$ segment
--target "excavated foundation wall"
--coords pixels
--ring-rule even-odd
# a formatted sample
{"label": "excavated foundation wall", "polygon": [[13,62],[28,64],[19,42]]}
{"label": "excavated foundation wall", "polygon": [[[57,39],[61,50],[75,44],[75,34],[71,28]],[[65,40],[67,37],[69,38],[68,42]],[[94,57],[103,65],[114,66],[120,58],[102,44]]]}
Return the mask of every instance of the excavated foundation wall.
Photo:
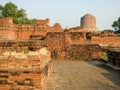
{"label": "excavated foundation wall", "polygon": [[72,60],[86,60],[99,59],[101,56],[101,49],[99,45],[97,44],[72,44],[69,49],[68,49],[66,53],[66,57],[65,58],[69,60],[69,59]]}
{"label": "excavated foundation wall", "polygon": [[48,74],[48,71],[51,60],[51,53],[44,47],[39,50],[35,51],[28,51],[27,49],[27,53],[24,49],[24,51],[18,51],[20,52],[14,51],[5,51],[0,54],[0,90],[41,90],[42,88],[42,83],[44,83],[44,81]]}
{"label": "excavated foundation wall", "polygon": [[[82,35],[82,32],[81,34],[77,34],[75,33],[77,32],[71,33],[67,33],[51,32],[52,33],[48,33],[46,37],[46,45],[51,52],[52,59],[57,60],[84,60],[97,59],[101,57],[101,49],[99,45],[97,44],[86,44],[80,43],[82,44],[78,43],[80,44],[75,44],[71,43],[75,41],[73,40],[81,40],[81,39],[85,40]],[[75,37],[74,34],[76,34],[76,35]]]}
{"label": "excavated foundation wall", "polygon": [[91,41],[91,43],[99,44],[106,45],[111,45],[120,46],[120,36],[102,36],[104,37],[98,36],[92,36]]}
{"label": "excavated foundation wall", "polygon": [[112,65],[120,68],[120,48],[118,49],[111,49],[107,50],[108,62],[109,63]]}
{"label": "excavated foundation wall", "polygon": [[73,45],[69,45],[71,46],[65,50],[54,50],[52,53],[52,58],[55,60],[87,60],[100,59],[101,57],[101,50],[99,45],[97,44],[81,44],[75,45],[77,44],[71,44]]}

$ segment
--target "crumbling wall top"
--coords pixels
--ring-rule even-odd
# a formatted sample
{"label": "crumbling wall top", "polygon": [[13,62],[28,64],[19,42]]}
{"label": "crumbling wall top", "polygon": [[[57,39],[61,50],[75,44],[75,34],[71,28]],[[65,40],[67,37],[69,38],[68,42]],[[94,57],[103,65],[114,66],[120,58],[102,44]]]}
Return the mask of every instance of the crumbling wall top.
{"label": "crumbling wall top", "polygon": [[36,19],[35,24],[37,24],[45,26],[49,26],[50,20],[51,19],[47,18],[44,20],[37,20]]}
{"label": "crumbling wall top", "polygon": [[11,17],[7,17],[5,18],[0,18],[0,27],[7,27],[13,24],[13,19]]}

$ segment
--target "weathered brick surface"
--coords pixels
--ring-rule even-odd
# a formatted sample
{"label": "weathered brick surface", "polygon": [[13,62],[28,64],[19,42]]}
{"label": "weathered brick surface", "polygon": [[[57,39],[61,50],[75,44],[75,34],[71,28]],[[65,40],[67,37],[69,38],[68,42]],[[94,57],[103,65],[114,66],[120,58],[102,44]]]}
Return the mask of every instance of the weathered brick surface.
{"label": "weathered brick surface", "polygon": [[72,44],[70,48],[71,49],[67,51],[68,56],[67,54],[66,58],[69,60],[69,59],[72,60],[70,59],[75,60],[86,60],[99,59],[101,56],[101,49],[99,45],[97,44]]}
{"label": "weathered brick surface", "polygon": [[0,44],[0,53],[4,52],[5,51],[19,51],[17,52],[22,51],[26,51],[27,52],[29,50],[35,50],[33,51],[38,50],[42,47],[43,47],[44,41],[36,40],[17,40],[9,41],[11,40],[7,40],[5,41],[1,41]]}
{"label": "weathered brick surface", "polygon": [[3,90],[9,90],[13,89],[12,90],[16,89],[19,90],[17,89],[24,90],[30,90],[30,89],[34,90],[36,89],[41,90],[42,86],[41,85],[43,82],[48,73],[48,70],[51,60],[50,52],[45,48],[41,48],[40,50],[36,51],[28,51],[28,53],[25,53],[23,50],[22,52],[10,51],[2,52],[1,56],[0,57],[0,89]]}
{"label": "weathered brick surface", "polygon": [[[84,29],[80,27],[71,28],[67,30],[63,31],[63,30],[59,23],[56,23],[53,27],[49,26],[49,19],[43,20],[37,20],[35,24],[29,25],[21,25],[15,24],[13,23],[11,18],[2,18],[4,19],[0,19],[0,40],[1,38],[0,45],[0,89],[5,90],[14,90],[18,89],[23,90],[28,90],[32,89],[32,90],[36,89],[40,90],[41,88],[41,84],[48,73],[49,64],[51,60],[51,56],[53,60],[84,60],[99,59],[101,56],[101,49],[99,45],[99,44],[106,45],[114,45],[119,46],[120,37],[116,36],[109,36],[107,33],[107,36],[95,36],[93,35],[90,39],[89,41],[87,37],[86,38],[86,33]],[[44,48],[40,51],[36,51],[38,50],[45,45],[51,52],[51,54]],[[89,29],[94,28],[96,28],[94,20],[93,21],[90,26]],[[116,64],[118,67],[120,62],[117,59],[117,64],[115,60],[115,66]],[[120,57],[114,56],[115,59]],[[87,23],[89,27],[89,23],[87,22]],[[32,50],[31,52],[28,50]]]}
{"label": "weathered brick surface", "polygon": [[48,18],[45,19],[47,20],[37,20],[36,19],[35,24],[40,25],[48,25],[49,27],[50,19]]}
{"label": "weathered brick surface", "polygon": [[[27,41],[30,37],[31,36],[41,35],[45,37],[46,37],[47,33],[52,32],[61,32],[62,35],[63,31],[63,30],[60,24],[58,23],[56,23],[52,26],[49,25],[49,19],[43,20],[37,20],[35,24],[24,24],[22,25],[18,24],[14,24],[12,20],[13,19],[9,17],[7,18],[1,18],[0,21],[0,40],[10,40],[21,39],[19,40],[27,39]],[[69,34],[70,32],[74,35],[67,34],[69,35],[66,34],[66,38],[65,38],[68,42],[76,44],[80,43],[84,43],[89,42],[86,39],[86,32],[85,27],[90,28],[96,28],[95,18],[94,17],[90,15],[86,15],[85,20],[85,24],[83,19],[83,22],[81,26],[82,27],[77,27],[73,28],[75,27],[68,29]],[[105,33],[100,36],[94,36],[94,34],[91,38],[91,39],[89,43],[101,44],[116,45],[120,45],[119,43],[120,37],[118,36],[113,35],[113,33]]]}
{"label": "weathered brick surface", "polygon": [[[18,24],[14,24],[12,18],[8,17],[9,18],[1,18],[0,21],[0,36],[4,38],[0,38],[3,40],[8,39],[6,40],[13,39],[13,40],[18,39],[29,39],[30,37],[30,35],[46,35],[47,32],[52,31],[58,31],[62,32],[63,30],[60,24],[56,23],[54,26],[50,26],[49,24],[50,20],[49,19],[43,20],[36,20],[35,24],[21,24],[23,25]],[[3,36],[9,36],[9,38],[5,37]],[[10,37],[11,35],[11,38]]]}
{"label": "weathered brick surface", "polygon": [[115,36],[115,33],[111,31],[112,32],[108,31],[104,31],[100,34],[103,36]]}
{"label": "weathered brick surface", "polygon": [[0,18],[0,27],[6,28],[7,27],[11,27],[13,25],[13,21],[11,17],[6,17],[8,18]]}
{"label": "weathered brick surface", "polygon": [[51,32],[63,32],[63,30],[60,24],[59,23],[55,23],[53,26],[53,29],[52,27]]}
{"label": "weathered brick surface", "polygon": [[92,36],[91,41],[92,43],[104,45],[113,45],[120,46],[120,36],[107,36],[109,37],[103,36],[104,37],[98,36]]}
{"label": "weathered brick surface", "polygon": [[63,51],[61,50],[55,50],[53,53],[52,51],[53,57],[56,61],[57,59],[60,60],[58,59],[67,60],[89,60],[96,59],[100,59],[101,55],[101,50],[99,46],[100,45],[95,44],[97,45],[91,44],[92,45],[87,44],[89,45],[85,44],[81,44],[75,45],[77,44],[72,44],[70,47]]}
{"label": "weathered brick surface", "polygon": [[56,60],[56,59],[60,60],[60,59],[64,60],[68,59],[69,60],[81,60],[96,59],[100,58],[101,54],[101,49],[99,45],[97,44],[88,44],[74,43],[77,41],[75,40],[80,41],[85,40],[85,37],[83,33],[79,32],[65,32],[67,33],[63,32],[64,33],[58,32],[50,32],[52,33],[48,33],[46,37],[46,45],[52,53],[52,58]]}
{"label": "weathered brick surface", "polygon": [[86,32],[98,32],[98,30],[96,26],[96,19],[93,15],[87,14],[85,15],[81,18],[81,27],[83,27],[84,28]]}
{"label": "weathered brick surface", "polygon": [[5,30],[1,30],[2,28],[0,26],[0,40],[9,40],[7,39],[11,40],[16,39],[17,35],[16,37],[16,32],[12,30],[9,30],[9,28]]}
{"label": "weathered brick surface", "polygon": [[115,48],[117,49],[110,49],[107,51],[108,61],[111,65],[118,67],[120,67],[120,48]]}

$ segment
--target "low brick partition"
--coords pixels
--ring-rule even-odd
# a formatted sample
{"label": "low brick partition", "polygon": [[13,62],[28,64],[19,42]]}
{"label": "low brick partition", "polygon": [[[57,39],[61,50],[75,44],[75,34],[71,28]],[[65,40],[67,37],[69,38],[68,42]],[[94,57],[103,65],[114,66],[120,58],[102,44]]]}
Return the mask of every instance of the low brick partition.
{"label": "low brick partition", "polygon": [[111,45],[120,46],[120,36],[92,36],[91,41],[92,43],[104,45]]}
{"label": "low brick partition", "polygon": [[71,44],[71,46],[70,47],[65,49],[66,50],[54,50],[54,52],[52,52],[52,58],[56,60],[87,60],[100,59],[101,57],[101,49],[99,45],[97,44]]}
{"label": "low brick partition", "polygon": [[97,44],[72,44],[70,50],[67,51],[68,55],[67,59],[68,57],[68,59],[77,60],[86,60],[99,59],[101,56],[101,49],[99,45]]}
{"label": "low brick partition", "polygon": [[44,83],[45,79],[46,78],[48,74],[48,70],[50,65],[51,59],[51,53],[45,48],[41,48],[40,50],[36,51],[30,51],[27,53],[23,51],[21,52],[12,51],[12,52],[7,51],[2,53],[0,56],[0,90],[37,90],[35,89],[40,90],[42,89],[42,83]]}
{"label": "low brick partition", "polygon": [[115,48],[117,49],[111,49],[107,50],[108,62],[112,65],[118,67],[120,67],[120,48]]}
{"label": "low brick partition", "polygon": [[30,50],[34,51],[38,50],[43,47],[44,43],[44,41],[40,40],[3,40],[5,41],[0,41],[0,53],[7,51],[18,51],[18,52],[22,51],[26,51]]}

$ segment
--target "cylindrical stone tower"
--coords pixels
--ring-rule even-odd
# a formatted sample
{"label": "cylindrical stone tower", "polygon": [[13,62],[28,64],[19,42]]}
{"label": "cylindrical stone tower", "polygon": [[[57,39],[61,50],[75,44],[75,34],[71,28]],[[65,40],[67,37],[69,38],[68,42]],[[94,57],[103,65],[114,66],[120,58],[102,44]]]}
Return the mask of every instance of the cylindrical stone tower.
{"label": "cylindrical stone tower", "polygon": [[98,30],[96,26],[96,19],[93,15],[87,14],[85,15],[81,18],[81,27],[83,27],[84,28],[86,32],[98,32]]}

